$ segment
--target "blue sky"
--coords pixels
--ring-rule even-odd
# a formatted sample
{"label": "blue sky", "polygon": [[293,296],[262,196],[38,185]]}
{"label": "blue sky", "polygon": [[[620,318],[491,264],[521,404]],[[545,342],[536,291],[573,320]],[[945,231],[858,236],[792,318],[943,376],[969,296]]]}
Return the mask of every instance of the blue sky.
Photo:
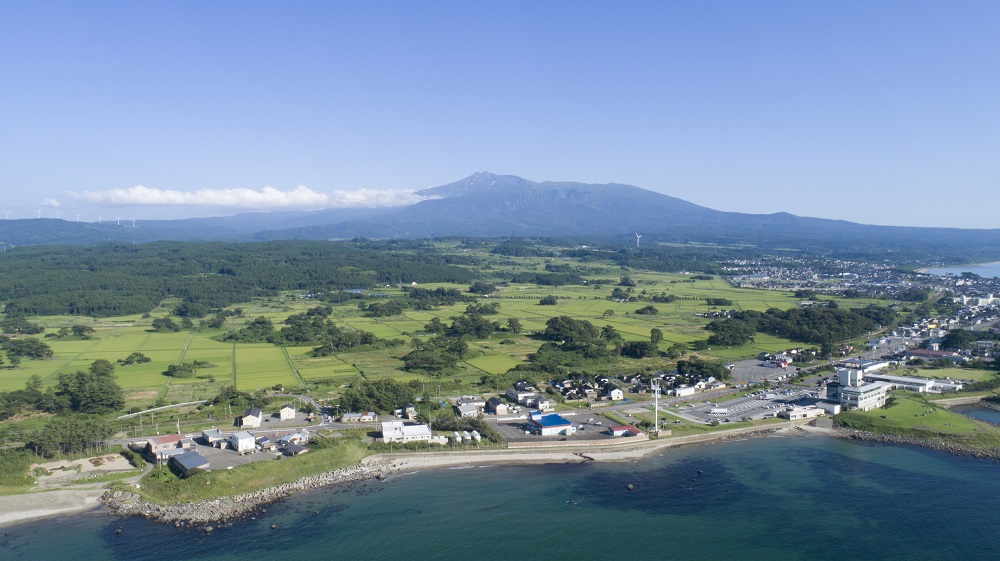
{"label": "blue sky", "polygon": [[1000,228],[1000,2],[888,2],[467,2],[2,2],[0,12],[0,208],[13,218],[54,217],[95,221],[98,215],[144,219],[218,215],[253,210],[412,203],[412,191],[455,181],[480,170],[535,179],[628,183],[721,210],[790,213],[878,224]]}

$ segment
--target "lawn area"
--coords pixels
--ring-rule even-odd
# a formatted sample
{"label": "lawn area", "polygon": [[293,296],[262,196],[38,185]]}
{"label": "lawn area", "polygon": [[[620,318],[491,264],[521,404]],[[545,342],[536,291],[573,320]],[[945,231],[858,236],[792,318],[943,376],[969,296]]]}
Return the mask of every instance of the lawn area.
{"label": "lawn area", "polygon": [[935,405],[923,396],[893,391],[893,401],[886,407],[865,412],[855,410],[842,413],[834,417],[838,423],[849,428],[877,433],[921,437],[945,438],[963,444],[975,446],[1000,446],[1000,430],[987,424]]}
{"label": "lawn area", "polygon": [[903,370],[898,370],[892,373],[895,375],[910,375],[919,377],[932,378],[941,380],[946,378],[950,378],[954,380],[963,380],[978,381],[991,379],[997,376],[998,372],[994,370],[983,370],[967,368],[943,368],[941,369],[917,369],[916,373],[912,374]]}

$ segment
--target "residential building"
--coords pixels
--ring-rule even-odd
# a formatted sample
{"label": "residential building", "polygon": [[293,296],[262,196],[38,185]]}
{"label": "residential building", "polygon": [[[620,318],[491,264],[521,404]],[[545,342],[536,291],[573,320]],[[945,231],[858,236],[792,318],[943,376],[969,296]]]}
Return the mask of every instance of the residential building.
{"label": "residential building", "polygon": [[416,425],[406,425],[400,421],[388,421],[382,423],[382,433],[384,442],[404,442],[426,441],[439,444],[441,440],[447,441],[447,437],[434,437],[429,426],[424,424]]}
{"label": "residential building", "polygon": [[255,440],[252,434],[246,431],[238,431],[229,436],[229,446],[238,453],[243,454],[255,451]]}
{"label": "residential building", "polygon": [[194,444],[192,440],[184,435],[180,434],[172,434],[154,437],[148,439],[144,451],[151,457],[157,460],[163,460],[175,455],[194,448]]}
{"label": "residential building", "polygon": [[263,414],[260,408],[250,406],[239,419],[239,426],[245,428],[258,428],[263,420]]}
{"label": "residential building", "polygon": [[216,428],[203,430],[201,435],[204,442],[210,446],[217,447],[221,447],[225,445],[227,438],[220,430]]}
{"label": "residential building", "polygon": [[505,415],[509,414],[509,406],[498,397],[493,397],[487,400],[486,407],[487,411],[499,415]]}
{"label": "residential building", "polygon": [[295,419],[295,409],[294,405],[290,404],[286,404],[279,409],[279,419],[282,421]]}

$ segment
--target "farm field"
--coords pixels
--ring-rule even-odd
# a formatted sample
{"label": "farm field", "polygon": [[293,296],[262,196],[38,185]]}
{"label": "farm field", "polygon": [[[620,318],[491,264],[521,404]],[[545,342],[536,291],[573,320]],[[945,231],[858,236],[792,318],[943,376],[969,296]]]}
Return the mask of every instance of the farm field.
{"label": "farm field", "polygon": [[[103,319],[60,317],[34,318],[51,334],[61,327],[83,323],[95,329],[92,340],[46,340],[56,355],[49,360],[25,360],[16,368],[0,369],[0,390],[21,389],[32,374],[41,377],[44,385],[55,385],[60,374],[87,369],[94,360],[105,359],[114,362],[141,351],[151,362],[117,367],[116,374],[130,401],[147,401],[153,396],[172,401],[181,396],[198,396],[230,383],[242,390],[319,383],[333,390],[355,380],[389,377],[403,381],[420,380],[462,388],[472,387],[485,375],[497,376],[526,361],[542,342],[537,336],[551,318],[564,315],[593,323],[598,328],[611,325],[625,341],[647,341],[653,328],[663,331],[659,348],[664,351],[678,343],[687,345],[708,337],[703,327],[710,319],[700,316],[721,310],[707,304],[705,298],[721,298],[733,303],[724,307],[740,310],[796,307],[798,300],[791,293],[732,288],[719,277],[695,280],[689,275],[623,269],[598,263],[588,263],[586,279],[602,284],[548,286],[520,283],[499,286],[491,297],[480,297],[477,301],[499,303],[499,312],[488,318],[504,327],[509,319],[516,319],[522,328],[517,334],[499,330],[490,340],[468,342],[471,353],[446,380],[403,371],[401,357],[411,350],[408,345],[378,350],[364,350],[320,358],[308,356],[313,346],[281,348],[267,343],[231,343],[212,339],[238,329],[259,316],[267,317],[279,331],[287,318],[322,303],[289,292],[234,306],[243,312],[227,318],[222,329],[199,328],[163,333],[151,330],[152,319],[167,316],[180,300],[168,298],[146,318],[135,315]],[[330,320],[342,328],[367,331],[381,338],[408,341],[431,336],[422,327],[434,317],[446,323],[464,312],[467,302],[426,310],[407,310],[398,316],[366,317],[358,307],[359,299],[333,304]],[[727,362],[799,345],[772,335],[756,334],[754,342],[740,347],[704,349],[697,355]],[[625,273],[636,283],[628,289],[636,296],[671,295],[677,299],[667,303],[613,301],[607,298]],[[483,261],[509,270],[514,262],[525,271],[545,271],[546,258],[510,258],[479,253]],[[667,359],[622,360],[600,366],[600,372],[624,372],[636,368],[669,368]],[[162,374],[169,365],[198,362],[197,377],[172,379]],[[468,284],[427,283],[419,288],[450,288],[466,292]],[[405,292],[396,286],[376,289],[387,298],[405,297]],[[841,307],[864,306],[874,301],[837,299]],[[539,299],[551,295],[557,298],[556,305],[539,305]],[[638,309],[652,305],[657,314],[636,314]],[[575,264],[570,258],[550,261]]]}

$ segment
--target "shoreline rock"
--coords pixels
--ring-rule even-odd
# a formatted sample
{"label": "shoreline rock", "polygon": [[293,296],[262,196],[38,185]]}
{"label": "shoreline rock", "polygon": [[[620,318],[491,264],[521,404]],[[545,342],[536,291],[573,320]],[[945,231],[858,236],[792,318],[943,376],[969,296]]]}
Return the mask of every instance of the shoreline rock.
{"label": "shoreline rock", "polygon": [[984,398],[979,401],[977,404],[987,409],[1000,412],[1000,404],[995,403],[988,401]]}
{"label": "shoreline rock", "polygon": [[981,459],[987,459],[1000,460],[1000,448],[974,448],[969,446],[937,440],[895,435],[881,434],[842,428],[836,428],[837,432],[846,438],[866,442],[913,445],[957,456],[969,456]]}
{"label": "shoreline rock", "polygon": [[335,470],[301,478],[297,481],[257,490],[242,494],[199,501],[187,504],[161,505],[144,501],[136,495],[119,491],[106,491],[99,500],[117,517],[140,516],[153,521],[173,524],[177,527],[191,526],[203,524],[207,527],[263,512],[262,507],[279,500],[300,492],[332,485],[384,478],[388,472],[388,466],[382,463],[372,463]]}

